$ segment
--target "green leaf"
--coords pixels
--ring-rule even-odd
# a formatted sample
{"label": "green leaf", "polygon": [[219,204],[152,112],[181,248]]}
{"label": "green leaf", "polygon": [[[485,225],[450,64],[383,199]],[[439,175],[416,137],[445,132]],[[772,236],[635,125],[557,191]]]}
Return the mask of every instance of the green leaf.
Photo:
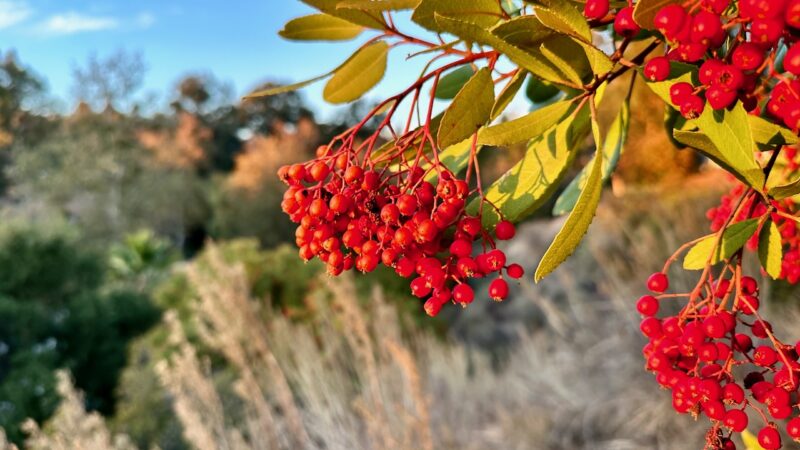
{"label": "green leaf", "polygon": [[783,256],[782,239],[781,234],[776,224],[772,220],[768,220],[762,227],[759,238],[759,245],[758,249],[759,259],[763,268],[774,280],[780,278]]}
{"label": "green leaf", "polygon": [[[629,98],[622,105],[603,142],[602,148],[603,162],[602,178],[603,182],[607,181],[615,169],[627,138],[630,121],[630,109]],[[585,182],[589,175],[589,168],[593,166],[593,161],[597,157],[596,153],[591,162],[586,165],[578,176],[574,178],[557,200],[553,209],[553,215],[562,215],[572,211]]]}
{"label": "green leaf", "polygon": [[567,79],[577,86],[583,85],[584,76],[590,75],[591,71],[583,49],[571,39],[565,36],[554,36],[544,41],[541,45],[540,50],[544,56],[558,67],[563,75]]}
{"label": "green leaf", "polygon": [[729,161],[727,156],[718,150],[714,144],[707,136],[700,132],[694,131],[688,131],[675,129],[673,133],[674,139],[685,146],[691,147],[703,154],[725,170],[733,175],[745,184],[750,185],[751,181],[742,174],[740,169],[738,169]]}
{"label": "green leaf", "polygon": [[490,120],[494,120],[502,114],[502,113],[513,100],[523,84],[527,76],[527,72],[521,69],[520,69],[508,83],[501,92],[496,100],[491,113]]}
{"label": "green leaf", "polygon": [[357,9],[365,11],[392,11],[410,9],[415,8],[420,2],[420,0],[345,0],[338,2],[337,9]]}
{"label": "green leaf", "polygon": [[325,14],[315,14],[294,19],[288,22],[278,34],[286,39],[295,40],[349,40],[355,38],[363,31],[363,27],[351,23],[343,19]]}
{"label": "green leaf", "polygon": [[573,210],[540,261],[535,274],[535,282],[540,281],[558,267],[575,251],[589,227],[595,215],[602,193],[602,172],[603,158],[601,153],[594,161],[584,187]]}
{"label": "green leaf", "polygon": [[716,245],[718,238],[717,234],[709,235],[690,249],[686,255],[683,262],[683,268],[689,270],[701,270],[705,268],[707,264],[714,265],[721,261],[729,258],[735,253],[742,248],[758,228],[758,219],[750,219],[730,225],[723,233],[721,241],[719,246]]}
{"label": "green leaf", "polygon": [[[754,158],[754,150],[755,146],[748,116],[741,103],[737,102],[733,107],[725,110],[715,111],[708,104],[699,118],[687,121],[687,125],[695,127],[706,136],[716,149],[716,156],[724,167],[729,168],[731,172],[751,186],[759,190],[763,187],[765,178],[763,171]],[[677,109],[671,102],[669,90],[672,85],[678,82],[692,82],[696,72],[696,67],[673,62],[671,78],[665,81],[647,83],[649,87],[665,101]],[[680,141],[676,130],[675,138]]]}
{"label": "green leaf", "polygon": [[768,150],[776,148],[780,146],[795,144],[798,142],[798,136],[786,128],[778,125],[758,116],[748,115],[748,118],[753,135],[754,140],[759,147],[763,150]]}
{"label": "green leaf", "polygon": [[342,0],[300,0],[304,3],[322,12],[348,21],[352,23],[370,28],[382,30],[387,26],[382,16],[379,11],[363,11],[352,9],[338,8],[339,4]]}
{"label": "green leaf", "polygon": [[280,94],[300,89],[330,76],[331,72],[311,79],[289,85],[277,86],[257,91],[244,96],[244,99],[252,99]]}
{"label": "green leaf", "polygon": [[547,102],[557,95],[561,91],[556,87],[551,84],[533,77],[531,77],[526,87],[526,95],[531,102],[536,103],[543,103]]}
{"label": "green leaf", "polygon": [[525,15],[497,24],[490,32],[504,41],[524,50],[537,50],[544,40],[556,34],[556,32],[543,24],[536,16],[530,15]]}
{"label": "green leaf", "polygon": [[541,108],[517,119],[491,126],[481,130],[478,137],[478,142],[483,145],[502,146],[507,146],[526,141],[540,136],[555,125],[570,112],[575,104],[570,100],[565,100]]}
{"label": "green leaf", "polygon": [[[504,217],[512,221],[518,221],[533,212],[552,196],[575,156],[577,147],[581,144],[590,131],[589,108],[584,105],[568,116],[559,121],[539,137],[531,141],[525,154],[519,162],[484,191],[486,199],[498,208]],[[500,217],[492,207],[483,207],[482,212],[484,226],[490,227],[499,221]],[[481,210],[482,202],[479,197],[469,204],[468,211],[473,214]]]}
{"label": "green leaf", "polygon": [[358,99],[378,83],[384,76],[386,69],[389,46],[385,41],[379,41],[361,48],[346,62],[336,70],[334,76],[329,80],[324,89],[323,94],[324,99],[331,103],[347,103]]}
{"label": "green leaf", "polygon": [[559,70],[538,51],[525,51],[493,34],[480,26],[452,18],[443,16],[437,13],[435,17],[441,31],[450,33],[462,39],[491,47],[505,55],[519,66],[538,77],[551,82],[569,86],[573,84],[564,79]]}
{"label": "green leaf", "polygon": [[778,186],[773,187],[769,189],[768,194],[770,197],[776,200],[780,200],[794,196],[800,194],[800,178],[799,178],[793,182],[786,185]]}
{"label": "green leaf", "polygon": [[466,65],[458,68],[448,73],[440,79],[436,88],[434,95],[436,99],[452,99],[475,73],[475,68],[470,65]]}
{"label": "green leaf", "polygon": [[558,32],[575,37],[585,42],[592,42],[592,37],[591,30],[587,21],[580,11],[575,7],[573,3],[561,0],[541,0],[538,5],[534,5],[534,11],[541,22],[548,27]]}
{"label": "green leaf", "polygon": [[429,30],[438,32],[447,30],[441,28],[435,16],[438,15],[456,18],[460,21],[466,22],[482,28],[487,28],[495,25],[503,14],[500,4],[497,0],[422,0],[419,5],[415,8],[412,18],[414,22]]}
{"label": "green leaf", "polygon": [[614,64],[607,54],[590,43],[575,39],[576,42],[583,47],[586,56],[593,73],[602,74],[609,72],[613,69]]}
{"label": "green leaf", "polygon": [[489,120],[494,102],[494,85],[489,68],[482,68],[461,89],[443,115],[437,136],[437,141],[440,148],[445,148],[458,143],[471,136]]}
{"label": "green leaf", "polygon": [[654,18],[658,11],[665,6],[672,4],[680,4],[681,0],[639,0],[635,6],[633,16],[635,22],[644,29],[654,29]]}

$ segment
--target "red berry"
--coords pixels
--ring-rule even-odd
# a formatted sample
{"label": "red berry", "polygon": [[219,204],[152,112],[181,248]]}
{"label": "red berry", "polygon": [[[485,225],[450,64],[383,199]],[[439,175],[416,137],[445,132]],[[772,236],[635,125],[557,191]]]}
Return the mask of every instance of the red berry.
{"label": "red berry", "polygon": [[587,0],[584,6],[584,16],[588,19],[592,20],[596,20],[601,19],[607,15],[610,9],[609,0]]}
{"label": "red berry", "polygon": [[653,316],[657,314],[659,308],[659,304],[658,300],[654,297],[650,295],[645,295],[640,298],[637,302],[636,306],[639,313],[645,316]]}
{"label": "red berry", "polygon": [[736,409],[728,411],[724,414],[723,424],[727,427],[731,429],[735,432],[740,432],[744,431],[747,427],[748,423],[748,416],[744,411]]}
{"label": "red berry", "polygon": [[452,294],[454,301],[463,305],[466,305],[472,303],[474,296],[474,291],[468,284],[462,283],[454,287]]}
{"label": "red berry", "polygon": [[659,56],[648,61],[643,70],[644,75],[649,81],[658,82],[666,80],[669,76],[671,68],[670,62],[667,57]]}
{"label": "red berry", "polygon": [[785,10],[784,18],[787,25],[794,28],[800,28],[800,0],[790,0]]}
{"label": "red berry", "polygon": [[722,318],[716,315],[704,319],[703,324],[703,330],[707,336],[713,339],[716,339],[724,337],[726,332],[726,326]]}
{"label": "red berry", "polygon": [[310,169],[309,173],[311,177],[314,181],[322,181],[329,175],[330,169],[327,164],[320,161],[313,164]]}
{"label": "red berry", "polygon": [[620,9],[615,18],[613,27],[615,32],[619,35],[625,37],[631,37],[639,33],[641,29],[637,23],[633,20],[633,7],[628,6]]}
{"label": "red berry", "polygon": [[350,166],[345,170],[344,177],[345,182],[350,185],[355,185],[361,182],[363,174],[363,168],[356,166]]}
{"label": "red berry", "polygon": [[762,345],[757,348],[756,349],[753,354],[753,361],[758,365],[764,367],[770,367],[777,361],[778,357],[776,352],[770,347]]}
{"label": "red berry", "polygon": [[667,275],[661,272],[657,272],[652,274],[647,281],[647,286],[650,291],[658,293],[663,293],[668,289],[669,285],[669,281]]}
{"label": "red berry", "polygon": [[706,44],[721,32],[722,26],[719,15],[701,9],[692,19],[691,40],[695,43]]}
{"label": "red berry", "polygon": [[733,64],[740,69],[745,71],[754,70],[760,66],[764,61],[764,49],[754,43],[744,42],[739,45],[734,51],[732,57]]}
{"label": "red berry", "polygon": [[454,241],[450,246],[450,253],[458,257],[466,257],[470,255],[472,251],[472,245],[469,241],[459,239]]}
{"label": "red berry", "polygon": [[655,338],[661,335],[662,331],[661,322],[657,319],[653,317],[648,317],[643,320],[640,325],[640,329],[644,336],[651,338]]}
{"label": "red berry", "polygon": [[515,235],[515,228],[513,224],[507,220],[503,220],[498,223],[495,228],[495,234],[498,240],[508,240],[512,239]]}
{"label": "red berry", "polygon": [[796,441],[800,441],[800,417],[795,417],[787,422],[786,429],[787,433],[792,439]]}
{"label": "red berry", "polygon": [[424,310],[430,317],[434,317],[438,315],[444,305],[444,303],[437,297],[430,297],[424,304]]}
{"label": "red berry", "polygon": [[691,83],[685,82],[679,82],[674,84],[670,88],[670,98],[672,103],[676,105],[680,105],[689,97],[693,95],[694,87]]}
{"label": "red berry", "polygon": [[722,392],[722,396],[723,400],[727,403],[736,404],[740,404],[744,401],[745,395],[743,388],[737,384],[733,383],[729,383],[723,387]]}
{"label": "red berry", "polygon": [[711,86],[706,92],[706,98],[710,106],[715,110],[722,110],[734,104],[738,98],[738,93],[734,90],[726,89],[720,86]]}
{"label": "red berry", "polygon": [[800,75],[800,45],[794,44],[790,46],[784,57],[783,65],[785,70],[795,75]]}
{"label": "red berry", "polygon": [[761,446],[766,450],[777,450],[781,448],[782,444],[780,435],[774,425],[770,425],[761,429],[758,434],[758,441]]}
{"label": "red berry", "polygon": [[395,204],[385,204],[381,210],[380,216],[382,221],[387,224],[392,225],[397,223],[399,219],[400,213],[398,208]]}
{"label": "red berry", "polygon": [[507,269],[507,273],[509,277],[514,279],[518,279],[522,278],[523,275],[524,277],[524,269],[518,264],[510,264]]}
{"label": "red berry", "polygon": [[700,97],[696,95],[691,95],[686,97],[680,105],[680,111],[683,116],[688,119],[695,119],[699,117],[702,113],[704,109],[705,105],[705,101]]}
{"label": "red berry", "polygon": [[660,9],[654,17],[654,23],[656,28],[670,40],[674,39],[689,18],[688,15],[682,6],[678,4],[671,4]]}
{"label": "red berry", "polygon": [[509,291],[509,287],[506,281],[501,278],[497,278],[490,283],[489,290],[489,297],[496,301],[501,301],[507,298]]}

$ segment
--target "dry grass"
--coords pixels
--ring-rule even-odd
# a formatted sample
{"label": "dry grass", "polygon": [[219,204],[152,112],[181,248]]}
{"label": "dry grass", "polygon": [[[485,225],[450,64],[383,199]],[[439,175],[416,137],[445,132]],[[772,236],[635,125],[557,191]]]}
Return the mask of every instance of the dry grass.
{"label": "dry grass", "polygon": [[[544,285],[532,286],[524,283],[510,304],[489,306],[515,311],[525,308],[536,311],[535,326],[517,330],[514,344],[493,355],[467,343],[443,340],[412,326],[404,327],[398,313],[377,286],[368,299],[359,299],[350,278],[323,279],[305,301],[314,312],[314,323],[297,323],[280,316],[263,321],[262,302],[250,297],[245,269],[225,263],[213,243],[203,264],[190,264],[186,269],[197,296],[197,325],[204,342],[235,368],[234,401],[220,387],[211,364],[197,355],[174,316],[167,315],[176,351],[158,366],[159,377],[171,396],[187,442],[195,449],[514,449],[681,450],[702,448],[705,424],[673,413],[668,396],[643,369],[638,322],[633,306],[642,278],[661,265],[672,244],[703,231],[698,212],[667,203],[657,207],[645,197],[641,209],[663,208],[665,221],[637,214],[637,205],[611,202],[612,208],[627,208],[631,220],[621,221],[600,214],[588,244]],[[554,224],[520,229],[521,255],[526,257],[558,227]],[[111,436],[100,427],[69,426],[74,429],[96,430],[103,445],[85,448],[111,449]],[[787,334],[798,327],[790,314],[782,314],[785,319],[775,326]],[[33,432],[39,439],[62,439],[57,432],[47,437],[54,426],[48,423],[44,433]],[[467,314],[480,310],[485,299],[477,299]],[[39,448],[83,448],[78,445]]]}
{"label": "dry grass", "polygon": [[196,448],[255,449],[259,448],[438,449],[530,448],[541,449],[586,448],[607,449],[650,448],[673,449],[699,448],[703,430],[685,433],[692,420],[672,414],[667,397],[642,370],[635,320],[608,301],[572,297],[567,305],[559,305],[561,333],[545,328],[531,334],[523,333],[511,355],[499,366],[480,353],[463,346],[448,344],[420,331],[404,337],[396,313],[376,290],[366,307],[359,306],[353,285],[348,279],[328,280],[328,287],[308,298],[320,318],[313,328],[278,318],[265,323],[258,319],[257,303],[248,297],[244,272],[240,267],[228,267],[213,249],[207,269],[190,268],[190,276],[199,294],[199,319],[204,340],[238,368],[237,392],[243,402],[246,419],[232,426],[207,371],[175,326],[174,337],[182,350],[160,368],[162,379],[176,401],[176,412],[185,426],[185,437]]}

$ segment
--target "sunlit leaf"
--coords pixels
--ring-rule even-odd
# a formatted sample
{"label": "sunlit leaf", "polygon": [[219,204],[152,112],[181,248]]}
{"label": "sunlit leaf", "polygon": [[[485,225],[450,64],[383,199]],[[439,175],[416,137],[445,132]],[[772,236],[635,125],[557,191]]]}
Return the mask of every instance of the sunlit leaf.
{"label": "sunlit leaf", "polygon": [[[626,141],[630,122],[630,110],[629,99],[626,99],[602,142],[603,167],[602,174],[603,182],[607,181],[615,170]],[[587,179],[596,154],[578,176],[573,179],[557,200],[553,209],[553,215],[562,215],[572,210]]]}
{"label": "sunlit leaf", "polygon": [[560,71],[539,52],[526,51],[503,40],[480,26],[449,17],[436,14],[435,17],[441,31],[447,32],[466,40],[489,46],[502,53],[518,65],[538,77],[559,84],[572,85],[569,81],[564,79]]}
{"label": "sunlit leaf", "polygon": [[601,152],[591,165],[591,170],[575,206],[561,229],[542,258],[535,273],[535,281],[539,281],[548,275],[566,260],[577,248],[592,222],[602,194],[602,172],[603,158]]}
{"label": "sunlit leaf", "polygon": [[479,131],[478,142],[484,145],[507,146],[526,141],[540,136],[555,125],[570,112],[574,105],[573,101],[565,100],[538,109],[522,117],[485,128]]}
{"label": "sunlit leaf", "polygon": [[344,8],[340,9],[338,7],[342,0],[300,0],[304,3],[315,8],[320,11],[330,15],[335,16],[355,24],[375,29],[386,29],[386,24],[382,16],[379,11],[364,11]]}
{"label": "sunlit leaf", "polygon": [[325,14],[315,14],[294,19],[288,22],[278,34],[286,39],[297,40],[349,40],[355,38],[363,31],[363,27],[359,26],[340,18]]}
{"label": "sunlit leaf", "polygon": [[572,36],[590,43],[592,39],[591,30],[588,23],[583,15],[576,7],[574,3],[561,0],[541,0],[534,8],[536,15],[543,24],[552,29],[561,33]]}
{"label": "sunlit leaf", "polygon": [[[590,131],[589,108],[584,105],[551,127],[543,134],[532,141],[522,159],[484,191],[487,200],[497,207],[505,218],[512,221],[518,221],[533,212],[552,196],[576,155],[576,149],[583,141]],[[490,227],[499,221],[500,217],[488,203],[482,208],[484,226]],[[475,199],[469,206],[469,212],[474,213],[481,209],[481,199]]]}
{"label": "sunlit leaf", "polygon": [[489,68],[483,68],[476,73],[463,87],[455,97],[443,116],[438,132],[437,141],[440,148],[446,148],[459,142],[471,136],[489,120],[494,102],[494,85]]}
{"label": "sunlit leaf", "polygon": [[524,82],[527,76],[527,72],[520,69],[508,83],[498,96],[493,107],[490,120],[493,120],[500,116],[502,113],[514,99]]}
{"label": "sunlit leaf", "polygon": [[257,91],[249,94],[244,97],[246,99],[252,99],[280,94],[300,89],[330,76],[330,72],[323,75],[307,80],[289,85],[277,86]]}
{"label": "sunlit leaf", "polygon": [[768,220],[762,227],[759,238],[759,245],[758,250],[759,258],[762,267],[768,275],[774,279],[778,279],[781,274],[783,256],[782,239],[780,231],[775,223],[771,220]]}
{"label": "sunlit leaf", "polygon": [[692,247],[686,255],[683,262],[683,268],[689,270],[701,270],[705,268],[708,263],[712,265],[729,258],[735,253],[743,247],[756,231],[758,227],[758,219],[750,219],[744,221],[735,223],[726,228],[722,236],[721,242],[717,245],[718,238],[717,234],[713,234],[709,235]]}
{"label": "sunlit leaf", "polygon": [[440,15],[454,18],[460,21],[470,23],[481,28],[488,28],[498,22],[503,13],[498,0],[422,0],[413,13],[412,20],[418,24],[432,31],[449,31],[441,28],[435,16]]}
{"label": "sunlit leaf", "polygon": [[389,46],[385,41],[378,41],[360,49],[344,64],[336,70],[333,77],[329,80],[324,89],[323,94],[324,99],[331,103],[346,103],[356,100],[362,96],[378,83],[384,76],[386,69]]}
{"label": "sunlit leaf", "polygon": [[476,71],[474,67],[470,65],[463,66],[449,72],[440,79],[434,94],[435,98],[442,99],[453,99],[470,78],[474,75]]}
{"label": "sunlit leaf", "polygon": [[420,2],[420,0],[340,0],[337,5],[337,9],[358,9],[366,11],[392,11],[410,9],[415,8]]}

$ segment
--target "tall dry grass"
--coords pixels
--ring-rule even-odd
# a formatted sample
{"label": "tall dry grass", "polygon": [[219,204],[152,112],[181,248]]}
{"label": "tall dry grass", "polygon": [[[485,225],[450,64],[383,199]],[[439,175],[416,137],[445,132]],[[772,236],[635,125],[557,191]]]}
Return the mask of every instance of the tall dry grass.
{"label": "tall dry grass", "polygon": [[701,429],[688,433],[692,420],[671,413],[668,398],[643,371],[635,320],[607,300],[571,297],[568,304],[559,306],[561,332],[545,327],[533,333],[522,333],[513,351],[499,362],[467,347],[444,342],[424,332],[403,333],[397,313],[383,298],[378,288],[364,305],[359,303],[353,284],[348,278],[326,280],[327,287],[307,299],[319,319],[312,328],[281,318],[261,322],[256,301],[250,298],[243,268],[227,266],[212,248],[207,268],[192,267],[188,271],[198,293],[198,320],[204,341],[226,357],[238,370],[236,390],[243,404],[244,419],[234,424],[235,411],[226,411],[204,362],[198,358],[173,320],[173,338],[181,351],[158,367],[162,381],[176,401],[176,412],[184,426],[186,439],[197,449],[325,448],[330,449],[483,449],[487,448],[552,449],[577,448],[614,449],[676,449],[699,448],[703,433]]}
{"label": "tall dry grass", "polygon": [[[186,441],[195,449],[516,449],[681,450],[702,448],[705,424],[672,412],[669,397],[644,370],[634,301],[647,274],[660,266],[673,243],[702,232],[701,213],[666,203],[662,220],[640,215],[628,198],[629,220],[621,221],[600,214],[587,244],[548,283],[533,287],[525,281],[510,303],[497,308],[536,311],[535,326],[520,323],[514,344],[491,355],[469,341],[444,340],[413,326],[408,326],[377,286],[367,298],[359,298],[350,278],[321,278],[305,302],[314,311],[312,323],[299,323],[258,310],[265,302],[252,298],[244,268],[226,263],[213,243],[203,264],[191,263],[185,270],[196,294],[196,324],[204,345],[216,351],[235,371],[234,400],[220,386],[212,364],[189,343],[177,318],[167,315],[175,351],[158,365],[158,376],[172,398]],[[559,226],[555,224],[522,227],[518,247],[509,249],[513,259],[525,258]],[[774,326],[785,334],[798,330],[796,316],[784,312]],[[37,448],[84,448],[113,449],[109,432],[97,429],[104,446],[41,446]],[[61,439],[49,423],[38,436],[42,439]],[[690,283],[690,276],[674,279],[677,285]],[[645,197],[642,211],[655,207]]]}

